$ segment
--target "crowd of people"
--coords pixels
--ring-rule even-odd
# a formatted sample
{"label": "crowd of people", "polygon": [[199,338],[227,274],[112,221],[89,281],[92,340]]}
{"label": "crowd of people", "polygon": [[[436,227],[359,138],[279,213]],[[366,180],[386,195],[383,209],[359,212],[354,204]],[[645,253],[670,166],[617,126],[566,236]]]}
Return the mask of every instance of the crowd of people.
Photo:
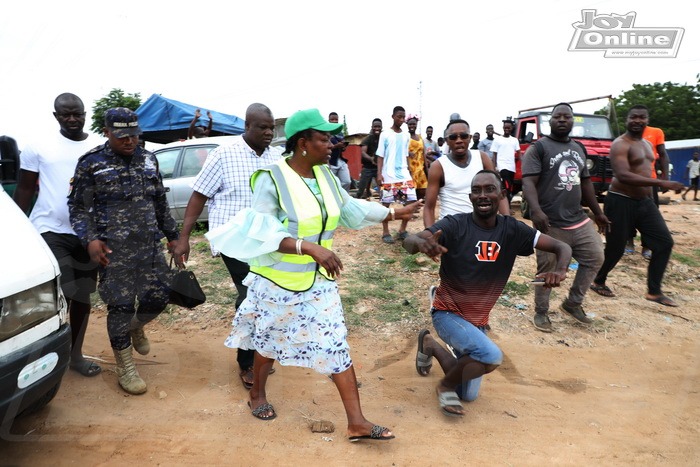
{"label": "crowd of people", "polygon": [[[660,287],[674,242],[654,199],[658,191],[681,191],[683,184],[668,180],[668,158],[662,143],[647,143],[648,108],[636,104],[627,115],[626,132],[613,142],[609,155],[615,176],[601,210],[588,173],[585,148],[570,137],[575,115],[569,103],[555,105],[549,122],[551,133],[530,146],[522,157],[511,119],[503,120],[503,134],[495,136],[493,124],[485,127],[486,138],[476,138],[467,120],[454,113],[442,135],[433,142],[433,127],[427,126],[425,138],[416,132],[419,118],[398,105],[392,109],[390,128],[384,130],[381,118],[375,118],[361,146],[362,171],[356,196],[349,195],[351,179],[344,151],[347,146],[335,111],[325,119],[316,108],[296,112],[285,121],[286,150],[271,147],[275,126],[271,109],[257,102],[247,107],[244,133],[235,141],[212,150],[196,178],[181,228],[171,216],[155,155],[140,144],[138,115],[126,108],[112,108],[105,113],[103,139],[84,132],[85,108],[78,95],[63,93],[54,100],[54,114],[61,131],[24,147],[15,201],[27,213],[58,259],[72,327],[71,369],[91,378],[103,369],[83,356],[82,348],[91,308],[90,294],[97,291],[107,307],[107,331],[114,354],[119,385],[129,394],[145,394],[148,385],[136,368],[133,352],[148,355],[151,347],[145,329],[168,305],[172,272],[164,253],[163,237],[175,266],[184,268],[190,254],[190,237],[198,218],[208,201],[211,254],[221,257],[236,288],[235,315],[225,346],[236,349],[241,383],[249,392],[251,415],[266,422],[278,417],[265,388],[275,364],[310,368],[333,379],[345,408],[349,441],[394,439],[392,429],[371,422],[363,415],[337,282],[344,263],[333,250],[334,233],[341,227],[356,229],[381,223],[383,243],[400,243],[411,254],[421,252],[440,264],[440,283],[430,288],[432,324],[444,347],[426,328],[419,333],[415,367],[420,376],[429,376],[434,357],[445,374],[435,389],[439,406],[446,416],[463,416],[462,402],[477,399],[483,376],[498,368],[504,355],[488,336],[490,314],[507,281],[517,256],[537,255],[533,325],[542,332],[555,332],[548,315],[551,289],[564,283],[572,256],[579,266],[560,309],[583,325],[593,322],[582,307],[588,289],[608,298],[616,295],[605,283],[634,231],[640,231],[643,247],[650,249],[646,299],[665,306],[678,306]],[[522,158],[522,191],[531,211],[532,228],[511,215],[510,200],[516,191],[515,160]],[[198,126],[199,109],[191,123],[190,137],[206,137],[211,129],[211,113],[207,127]],[[692,186],[697,197],[699,165],[697,151],[687,167]],[[413,235],[407,231],[410,221],[423,218],[423,229]],[[379,203],[371,200],[373,178],[379,190]],[[390,234],[389,224],[400,220],[396,237]],[[38,184],[38,201],[29,208]]]}

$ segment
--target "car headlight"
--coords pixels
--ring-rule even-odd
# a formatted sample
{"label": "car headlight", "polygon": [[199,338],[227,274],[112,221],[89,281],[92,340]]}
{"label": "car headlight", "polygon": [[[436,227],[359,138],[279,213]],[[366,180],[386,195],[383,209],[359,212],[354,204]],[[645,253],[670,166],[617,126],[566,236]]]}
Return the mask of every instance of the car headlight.
{"label": "car headlight", "polygon": [[593,169],[595,166],[595,162],[591,159],[587,159],[586,162],[586,166],[589,171]]}
{"label": "car headlight", "polygon": [[37,323],[53,317],[58,311],[59,299],[56,295],[56,291],[54,281],[50,281],[1,299],[0,302],[0,341],[19,334]]}

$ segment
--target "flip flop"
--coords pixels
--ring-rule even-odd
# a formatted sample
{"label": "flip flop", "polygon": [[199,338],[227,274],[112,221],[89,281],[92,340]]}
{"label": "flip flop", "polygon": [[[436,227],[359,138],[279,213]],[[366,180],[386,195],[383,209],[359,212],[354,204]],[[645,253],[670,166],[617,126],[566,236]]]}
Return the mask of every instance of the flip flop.
{"label": "flip flop", "polygon": [[616,296],[608,286],[604,285],[600,285],[593,283],[590,285],[590,289],[602,296],[607,297],[614,297]]}
{"label": "flip flop", "polygon": [[[277,416],[273,406],[269,403],[264,403],[252,410],[252,415],[257,418],[266,421],[274,420]],[[266,417],[262,415],[266,412],[271,412],[271,415]],[[247,405],[252,408],[249,400]]]}
{"label": "flip flop", "polygon": [[680,306],[673,301],[673,300],[668,297],[664,295],[660,295],[660,296],[652,298],[648,297],[644,297],[646,298],[646,300],[654,302],[665,306],[672,307],[678,307]]}
{"label": "flip flop", "polygon": [[80,360],[82,361],[71,362],[69,367],[73,370],[78,372],[82,375],[88,377],[92,377],[97,375],[101,373],[102,369],[99,365],[91,361],[87,360]]}
{"label": "flip flop", "polygon": [[[417,373],[421,376],[428,376],[432,367],[432,356],[427,355],[423,351],[423,342],[425,335],[430,334],[429,330],[425,329],[419,332],[418,339],[418,349],[416,355],[416,360],[415,365]],[[425,370],[425,373],[421,371],[421,370]]]}
{"label": "flip flop", "polygon": [[387,235],[382,236],[382,240],[384,243],[391,244],[395,243],[395,241],[391,235],[387,234]]}
{"label": "flip flop", "polygon": [[[252,367],[248,369],[240,372],[239,371],[239,376],[243,385],[246,389],[251,389],[253,385],[252,379],[253,377],[253,371]],[[249,375],[251,381],[247,381],[245,377]]]}
{"label": "flip flop", "polygon": [[363,439],[367,439],[380,441],[384,441],[394,439],[395,437],[394,435],[386,436],[382,436],[383,433],[389,431],[389,429],[385,427],[377,425],[374,425],[371,430],[369,435],[350,436],[348,438],[350,442],[355,442]]}
{"label": "flip flop", "polygon": [[[239,376],[243,385],[246,389],[251,389],[253,385],[253,382],[246,381],[246,380],[245,376],[250,374],[251,378],[253,377],[252,372],[253,374],[253,369],[252,367],[244,371],[239,372]],[[276,371],[274,367],[272,367],[269,372],[270,375],[274,373]]]}
{"label": "flip flop", "polygon": [[453,417],[462,417],[465,413],[458,413],[446,410],[447,407],[458,407],[461,409],[463,408],[459,398],[456,392],[452,391],[445,392],[438,392],[438,401],[443,414]]}

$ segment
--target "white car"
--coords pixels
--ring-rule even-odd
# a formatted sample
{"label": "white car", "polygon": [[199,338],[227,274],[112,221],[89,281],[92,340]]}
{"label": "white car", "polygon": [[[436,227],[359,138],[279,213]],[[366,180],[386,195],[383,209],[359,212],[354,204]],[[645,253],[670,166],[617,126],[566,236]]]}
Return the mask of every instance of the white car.
{"label": "white car", "polygon": [[[191,186],[202,167],[209,153],[220,145],[230,144],[242,136],[237,135],[233,136],[219,136],[179,141],[160,146],[152,151],[156,155],[164,185],[168,191],[166,195],[172,216],[179,224],[184,221],[185,210],[193,190]],[[208,222],[208,201],[197,221],[201,222]],[[283,151],[286,139],[282,137],[273,139],[271,146],[279,146]]]}
{"label": "white car", "polygon": [[[180,223],[184,221],[185,210],[193,190],[191,186],[202,167],[210,151],[223,144],[230,144],[242,136],[220,136],[178,141],[164,145],[153,151],[157,158],[164,186],[168,189],[166,196],[173,218]],[[208,222],[208,202],[197,221]]]}

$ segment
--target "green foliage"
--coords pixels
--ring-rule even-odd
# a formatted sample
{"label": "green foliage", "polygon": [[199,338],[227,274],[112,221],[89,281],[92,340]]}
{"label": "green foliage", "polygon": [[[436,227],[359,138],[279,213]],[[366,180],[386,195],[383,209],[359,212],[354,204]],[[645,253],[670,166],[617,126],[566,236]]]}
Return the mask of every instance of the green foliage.
{"label": "green foliage", "polygon": [[414,270],[411,264],[415,264],[415,255],[404,255],[398,262],[388,257],[381,266],[373,265],[344,271],[344,283],[340,290],[346,322],[350,326],[395,322],[415,319],[421,316],[421,307],[414,295],[415,291],[415,286],[409,271]]}
{"label": "green foliage", "polygon": [[528,295],[530,288],[527,283],[520,283],[512,281],[508,281],[502,293],[503,295],[507,295],[511,297],[523,297]]}
{"label": "green foliage", "polygon": [[[700,103],[700,74],[697,74],[698,81],[693,85],[673,83],[633,84],[632,89],[626,91],[614,99],[614,112],[616,118],[612,118],[611,124],[619,135],[626,131],[626,118],[630,108],[634,105],[644,105],[649,108],[650,119],[648,123],[652,126],[661,128],[665,134],[666,140],[674,140],[691,139],[697,137],[697,128],[700,128],[700,114],[697,110]],[[608,115],[608,108],[594,112],[598,114]]]}
{"label": "green foliage", "polygon": [[102,134],[104,126],[104,114],[108,109],[116,107],[125,107],[135,111],[141,104],[141,100],[140,93],[130,94],[126,94],[122,89],[114,88],[109,92],[107,96],[97,100],[92,107],[92,123],[90,129],[95,133]]}
{"label": "green foliage", "polygon": [[[677,261],[688,266],[693,267],[700,267],[700,259],[693,258],[692,256],[680,254],[681,253],[672,252],[672,258]],[[695,250],[694,254],[696,257],[700,256],[697,254],[698,250]]]}
{"label": "green foliage", "polygon": [[208,232],[208,224],[205,222],[196,222],[192,230],[190,235],[194,237],[197,236],[202,236]]}

